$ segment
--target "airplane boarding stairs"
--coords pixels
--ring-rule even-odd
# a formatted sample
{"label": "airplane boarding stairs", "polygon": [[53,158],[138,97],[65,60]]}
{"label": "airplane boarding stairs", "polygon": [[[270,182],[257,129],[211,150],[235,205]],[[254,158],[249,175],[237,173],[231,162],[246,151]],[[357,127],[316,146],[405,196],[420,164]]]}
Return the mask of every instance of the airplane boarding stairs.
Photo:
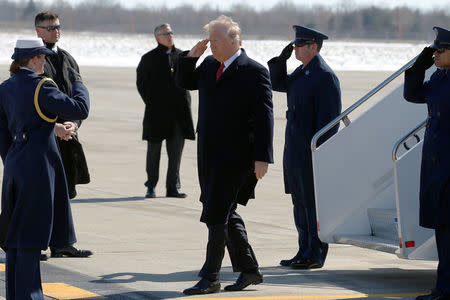
{"label": "airplane boarding stairs", "polygon": [[[402,258],[437,260],[437,254],[434,237],[434,231],[419,226],[419,188],[421,155],[426,116],[426,105],[408,103],[403,97],[403,85],[399,86],[352,122],[347,118],[350,113],[394,79],[403,73],[416,59],[408,63],[344,112],[314,136],[311,144],[313,164],[318,225],[320,238],[324,241],[348,244],[395,254]],[[316,146],[318,138],[341,121],[346,125],[335,135],[319,147]],[[435,68],[431,68],[426,75],[428,79]]]}

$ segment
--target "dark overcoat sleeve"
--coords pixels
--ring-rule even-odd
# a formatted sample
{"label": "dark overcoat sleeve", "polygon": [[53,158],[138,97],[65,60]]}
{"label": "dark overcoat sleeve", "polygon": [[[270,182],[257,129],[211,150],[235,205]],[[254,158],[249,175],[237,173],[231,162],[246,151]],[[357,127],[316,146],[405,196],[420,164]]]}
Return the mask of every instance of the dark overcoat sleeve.
{"label": "dark overcoat sleeve", "polygon": [[[318,92],[315,105],[316,111],[315,128],[316,132],[320,130],[337,117],[338,117],[341,112],[341,97],[340,84],[338,78],[332,73],[327,72],[323,74],[320,80],[321,88],[318,89]],[[317,146],[321,145],[324,142],[338,131],[339,125],[338,124],[319,138],[317,142]]]}
{"label": "dark overcoat sleeve", "polygon": [[150,94],[148,91],[148,82],[150,82],[151,78],[150,66],[151,64],[151,59],[148,54],[145,54],[141,59],[136,71],[136,83],[138,91],[142,99],[146,105],[150,105]]}
{"label": "dark overcoat sleeve", "polygon": [[415,103],[425,103],[425,96],[427,91],[429,87],[429,82],[424,82],[425,75],[425,71],[415,71],[411,68],[405,71],[404,95],[404,97],[407,101]]}
{"label": "dark overcoat sleeve", "polygon": [[277,57],[275,57],[268,61],[268,65],[270,73],[270,78],[272,86],[273,91],[283,92],[287,92],[287,67],[286,62],[285,60],[281,60]]}
{"label": "dark overcoat sleeve", "polygon": [[179,54],[178,65],[178,72],[176,72],[175,80],[177,85],[185,89],[190,90],[198,90],[198,83],[200,75],[201,70],[201,66],[198,68],[196,68],[196,64],[199,58],[191,57],[187,56],[190,51],[184,51]]}
{"label": "dark overcoat sleeve", "polygon": [[47,113],[53,116],[57,116],[63,119],[85,119],[88,117],[90,105],[89,94],[87,89],[81,82],[74,82],[72,86],[73,90],[72,98],[57,89],[57,87],[49,82],[44,83],[39,93],[38,103],[45,115]]}
{"label": "dark overcoat sleeve", "polygon": [[1,86],[0,89],[0,155],[4,163],[6,156],[6,155],[11,144],[12,140],[11,135],[8,128],[8,124],[7,122],[6,115],[2,107],[1,90]]}
{"label": "dark overcoat sleeve", "polygon": [[253,89],[254,93],[251,110],[254,112],[254,123],[255,127],[254,131],[255,137],[255,161],[261,161],[271,163],[273,163],[273,115],[272,90],[268,72],[266,69],[261,67],[257,72]]}

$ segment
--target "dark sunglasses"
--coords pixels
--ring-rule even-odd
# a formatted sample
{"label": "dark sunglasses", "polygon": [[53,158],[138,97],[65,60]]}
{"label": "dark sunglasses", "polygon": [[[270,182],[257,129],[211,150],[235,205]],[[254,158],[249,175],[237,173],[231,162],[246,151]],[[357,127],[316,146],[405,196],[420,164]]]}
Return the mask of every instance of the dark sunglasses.
{"label": "dark sunglasses", "polygon": [[158,34],[161,35],[166,36],[173,35],[173,32],[171,31],[167,32]]}
{"label": "dark sunglasses", "polygon": [[450,48],[442,48],[438,49],[435,49],[436,52],[440,54],[444,53],[446,50],[450,49]]}
{"label": "dark sunglasses", "polygon": [[61,30],[61,25],[54,25],[50,26],[35,26],[39,28],[46,29],[48,31]]}

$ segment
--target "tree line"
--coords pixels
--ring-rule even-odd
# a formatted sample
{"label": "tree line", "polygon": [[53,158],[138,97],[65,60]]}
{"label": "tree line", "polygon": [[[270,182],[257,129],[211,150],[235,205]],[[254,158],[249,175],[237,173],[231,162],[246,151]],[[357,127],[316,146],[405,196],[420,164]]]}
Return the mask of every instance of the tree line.
{"label": "tree line", "polygon": [[222,14],[230,16],[238,22],[242,29],[244,36],[263,39],[280,37],[284,38],[292,37],[292,24],[299,24],[319,30],[334,38],[401,40],[432,40],[434,35],[431,29],[434,25],[448,28],[450,21],[450,10],[442,8],[429,11],[423,11],[406,7],[399,7],[391,9],[374,6],[355,6],[351,0],[344,0],[337,7],[333,8],[322,6],[308,6],[291,2],[280,2],[267,10],[258,10],[245,4],[234,5],[225,11],[208,5],[198,8],[188,5],[183,5],[173,8],[163,6],[150,8],[146,7],[137,7],[132,9],[124,8],[120,4],[105,0],[86,1],[74,6],[63,0],[55,1],[50,5],[46,5],[37,0],[23,0],[19,3],[8,0],[0,0],[0,24],[2,28],[23,28],[32,26],[35,14],[42,10],[53,10],[59,14],[64,30],[110,32],[151,33],[156,25],[163,23],[170,23],[176,34],[199,35],[207,22]]}

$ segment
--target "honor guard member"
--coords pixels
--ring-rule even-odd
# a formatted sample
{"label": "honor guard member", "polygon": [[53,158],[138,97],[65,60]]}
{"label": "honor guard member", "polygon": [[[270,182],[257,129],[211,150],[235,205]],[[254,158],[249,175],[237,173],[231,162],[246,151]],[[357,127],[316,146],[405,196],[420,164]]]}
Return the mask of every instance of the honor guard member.
{"label": "honor guard member", "polygon": [[66,119],[85,119],[88,115],[90,102],[88,92],[76,70],[69,69],[70,79],[72,83],[72,98],[61,92],[50,78],[43,78],[38,75],[44,73],[45,55],[54,53],[45,47],[41,39],[18,39],[12,56],[13,62],[10,69],[12,76],[0,85],[0,153],[4,166],[2,190],[0,222],[0,245],[6,252],[6,299],[43,299],[40,272],[40,252],[52,245],[53,233],[53,224],[58,222],[64,228],[64,232],[71,232],[58,237],[66,244],[72,244],[76,242],[65,174],[63,166],[54,135],[55,122],[58,117]]}
{"label": "honor guard member", "polygon": [[[439,262],[437,270],[437,280],[435,289],[430,294],[416,297],[421,300],[441,299],[450,299],[450,31],[439,27],[433,27],[436,37],[433,44],[429,47],[425,47],[412,66],[405,73],[404,97],[407,101],[415,103],[426,103],[428,107],[428,117],[422,152],[420,187],[420,223],[422,227],[435,229],[435,233]],[[434,63],[438,69],[431,76],[430,80],[424,82],[425,72]]]}
{"label": "honor guard member", "polygon": [[[293,258],[282,260],[280,265],[303,269],[316,268],[321,268],[324,264],[328,249],[328,244],[321,242],[318,237],[315,203],[312,163],[312,156],[310,146],[313,136],[321,129],[341,113],[341,97],[339,80],[331,69],[326,63],[319,53],[323,43],[327,36],[315,30],[294,24],[295,39],[284,48],[280,56],[275,57],[268,62],[273,90],[287,93],[287,103],[288,109],[286,113],[287,122],[285,134],[285,142],[283,164],[285,187],[286,193],[291,194],[295,224],[298,232],[298,242],[299,250]],[[295,58],[303,63],[290,74],[287,74],[286,62],[295,48]],[[319,145],[338,131],[338,125],[318,140]]]}

